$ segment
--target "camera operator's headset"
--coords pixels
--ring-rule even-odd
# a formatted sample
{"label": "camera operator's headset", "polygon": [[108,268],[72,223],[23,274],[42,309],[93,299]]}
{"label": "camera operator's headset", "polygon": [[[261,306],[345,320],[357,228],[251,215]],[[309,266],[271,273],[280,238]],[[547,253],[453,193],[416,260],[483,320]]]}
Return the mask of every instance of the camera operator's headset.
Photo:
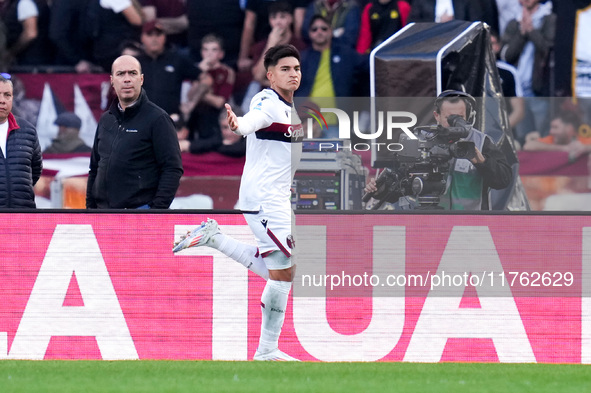
{"label": "camera operator's headset", "polygon": [[472,127],[475,123],[476,117],[476,113],[475,109],[476,105],[476,101],[474,97],[462,91],[456,90],[445,90],[438,95],[435,101],[435,106],[437,111],[440,112],[441,105],[445,98],[450,98],[457,97],[462,98],[466,105],[466,120]]}

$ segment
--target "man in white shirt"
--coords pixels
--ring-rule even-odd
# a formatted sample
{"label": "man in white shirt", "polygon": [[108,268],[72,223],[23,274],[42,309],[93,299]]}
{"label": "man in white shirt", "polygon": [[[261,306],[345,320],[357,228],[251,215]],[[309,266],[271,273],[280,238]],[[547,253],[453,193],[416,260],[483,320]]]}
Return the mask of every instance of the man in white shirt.
{"label": "man in white shirt", "polygon": [[265,89],[253,97],[249,111],[244,117],[237,117],[227,103],[226,107],[228,120],[231,130],[247,138],[246,161],[241,181],[239,204],[244,216],[256,239],[258,247],[247,245],[225,235],[218,230],[217,223],[211,219],[189,233],[174,246],[173,253],[189,247],[209,246],[217,249],[267,280],[261,299],[262,323],[259,344],[253,360],[271,360],[292,361],[296,360],[278,349],[278,342],[285,315],[293,273],[292,262],[295,222],[290,200],[290,189],[301,154],[301,143],[304,133],[301,123],[293,104],[293,96],[300,84],[301,77],[299,52],[293,45],[280,45],[269,48],[264,56],[264,64],[271,88]]}

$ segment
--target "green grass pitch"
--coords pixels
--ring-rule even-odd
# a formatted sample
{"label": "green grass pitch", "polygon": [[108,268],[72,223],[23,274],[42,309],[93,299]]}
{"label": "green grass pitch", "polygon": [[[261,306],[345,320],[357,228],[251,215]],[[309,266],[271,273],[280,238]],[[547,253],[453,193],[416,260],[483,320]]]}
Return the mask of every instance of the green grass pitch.
{"label": "green grass pitch", "polygon": [[1,360],[0,365],[0,393],[25,392],[57,392],[61,393],[76,392],[159,392],[325,392],[455,392],[509,392],[562,393],[591,391],[591,369],[585,365],[513,364],[450,363],[428,364],[398,363],[384,363],[252,362],[186,361],[23,361]]}

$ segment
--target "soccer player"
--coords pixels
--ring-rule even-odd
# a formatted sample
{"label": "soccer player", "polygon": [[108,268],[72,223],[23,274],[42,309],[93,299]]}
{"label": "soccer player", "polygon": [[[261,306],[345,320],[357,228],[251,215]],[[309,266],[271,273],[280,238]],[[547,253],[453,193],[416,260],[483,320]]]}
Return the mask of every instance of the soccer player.
{"label": "soccer player", "polygon": [[264,64],[271,86],[253,97],[249,111],[244,117],[236,117],[230,106],[226,104],[228,122],[232,131],[247,138],[246,160],[239,193],[239,205],[250,228],[255,236],[258,247],[245,244],[221,233],[215,220],[209,219],[184,237],[173,248],[174,253],[189,247],[210,246],[241,263],[250,270],[267,280],[261,299],[262,323],[259,344],[253,360],[273,360],[292,361],[296,360],[278,349],[278,342],[283,323],[293,275],[294,217],[290,201],[292,180],[301,155],[301,143],[304,133],[301,123],[293,104],[293,96],[300,84],[301,77],[299,52],[293,45],[278,45],[268,49],[264,56]]}

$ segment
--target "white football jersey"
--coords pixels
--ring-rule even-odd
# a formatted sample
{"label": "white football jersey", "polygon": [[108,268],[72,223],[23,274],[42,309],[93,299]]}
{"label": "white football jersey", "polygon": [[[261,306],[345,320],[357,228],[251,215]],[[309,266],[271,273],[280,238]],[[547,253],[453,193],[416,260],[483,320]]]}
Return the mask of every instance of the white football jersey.
{"label": "white football jersey", "polygon": [[274,90],[267,88],[255,95],[251,101],[249,111],[245,116],[238,118],[238,128],[236,132],[247,137],[246,160],[241,180],[239,199],[240,209],[244,211],[258,211],[262,208],[266,211],[270,211],[290,207],[291,187],[294,175],[300,160],[301,156],[304,131],[293,104],[282,99]]}

